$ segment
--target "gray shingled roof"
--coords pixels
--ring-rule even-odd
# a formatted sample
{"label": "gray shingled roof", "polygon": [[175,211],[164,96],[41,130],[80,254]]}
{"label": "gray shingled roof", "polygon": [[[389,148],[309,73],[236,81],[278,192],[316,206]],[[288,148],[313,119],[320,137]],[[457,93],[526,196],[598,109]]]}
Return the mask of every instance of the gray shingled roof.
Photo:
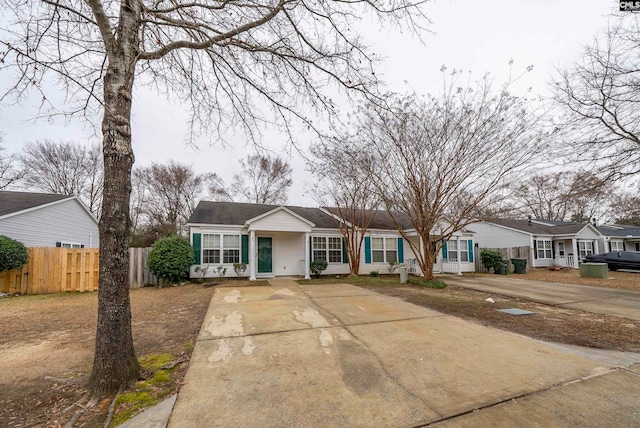
{"label": "gray shingled roof", "polygon": [[[500,219],[489,219],[487,222],[503,226],[522,231],[536,235],[554,235],[573,234],[578,232],[588,225],[586,223],[553,221],[551,225],[544,225],[526,220]],[[544,222],[546,220],[539,220]]]}
{"label": "gray shingled roof", "polygon": [[[198,204],[187,223],[200,224],[239,225],[244,225],[246,221],[266,213],[279,207],[279,205],[270,205],[246,203],[202,201]],[[292,206],[286,206],[286,208],[309,221],[313,223],[319,228],[337,228],[336,220],[331,217],[318,208],[311,208]]]}
{"label": "gray shingled roof", "polygon": [[[374,214],[374,210],[368,210],[367,216],[370,218],[373,217],[368,227],[370,229],[392,230],[396,230],[395,224],[389,212],[383,210],[379,210]],[[394,212],[395,219],[399,222],[403,229],[411,229],[414,227],[409,217],[403,213],[399,212]],[[338,208],[330,207],[323,208],[336,215],[338,215]],[[361,210],[356,210],[356,219],[361,220]],[[362,226],[361,224],[357,224],[357,226]]]}
{"label": "gray shingled roof", "polygon": [[70,198],[73,196],[55,194],[23,192],[5,191],[0,191],[0,216],[3,216],[50,203]]}
{"label": "gray shingled roof", "polygon": [[640,237],[640,227],[635,226],[621,225],[602,225],[597,227],[598,229],[603,235],[608,236],[625,237],[629,236],[636,237]]}

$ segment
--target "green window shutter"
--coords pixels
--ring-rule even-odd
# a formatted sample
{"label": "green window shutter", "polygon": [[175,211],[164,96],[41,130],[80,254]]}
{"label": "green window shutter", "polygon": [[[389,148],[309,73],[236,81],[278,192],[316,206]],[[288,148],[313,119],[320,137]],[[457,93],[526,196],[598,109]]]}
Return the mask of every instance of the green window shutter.
{"label": "green window shutter", "polygon": [[471,239],[469,239],[468,242],[469,262],[473,262],[474,260],[474,250],[473,243]]}
{"label": "green window shutter", "polygon": [[349,261],[347,250],[347,243],[346,239],[342,238],[342,259],[343,263],[348,263]]}
{"label": "green window shutter", "polygon": [[312,261],[313,261],[313,237],[311,236],[309,236],[309,260]]}
{"label": "green window shutter", "polygon": [[365,250],[365,263],[370,265],[371,261],[371,239],[370,237],[366,237],[364,238]]}
{"label": "green window shutter", "polygon": [[245,234],[241,235],[241,262],[247,264],[249,263],[249,257],[248,259],[249,249],[249,235],[243,235]]}
{"label": "green window shutter", "polygon": [[533,241],[534,251],[534,259],[537,259],[538,258],[537,249],[537,240],[535,240]]}
{"label": "green window shutter", "polygon": [[201,262],[201,234],[195,232],[192,236],[192,245],[194,249],[195,260],[195,264],[200,264]]}
{"label": "green window shutter", "polygon": [[445,240],[443,240],[443,245],[442,249],[443,259],[448,259],[447,244]]}
{"label": "green window shutter", "polygon": [[403,242],[403,238],[401,237],[399,238],[397,238],[398,256],[398,262],[400,263],[404,263],[404,259]]}

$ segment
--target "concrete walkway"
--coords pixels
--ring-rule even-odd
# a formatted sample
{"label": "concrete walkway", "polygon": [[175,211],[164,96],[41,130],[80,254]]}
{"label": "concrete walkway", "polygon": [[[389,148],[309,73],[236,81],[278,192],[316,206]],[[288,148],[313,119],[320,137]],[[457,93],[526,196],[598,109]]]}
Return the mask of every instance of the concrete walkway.
{"label": "concrete walkway", "polygon": [[514,275],[490,275],[474,277],[447,275],[446,282],[476,290],[521,298],[542,303],[590,312],[623,317],[640,321],[640,292],[620,289],[588,286],[519,279]]}
{"label": "concrete walkway", "polygon": [[640,426],[640,365],[618,368],[577,356],[518,335],[486,327],[345,284],[299,286],[293,280],[277,279],[262,287],[219,288],[214,295],[193,353],[189,368],[169,422],[169,427],[414,427],[431,425],[444,426]]}

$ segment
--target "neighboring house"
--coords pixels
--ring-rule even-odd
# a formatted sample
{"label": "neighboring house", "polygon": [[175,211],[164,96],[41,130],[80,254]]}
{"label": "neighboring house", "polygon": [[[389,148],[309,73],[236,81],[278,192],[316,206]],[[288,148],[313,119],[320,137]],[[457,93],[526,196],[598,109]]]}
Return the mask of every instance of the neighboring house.
{"label": "neighboring house", "polygon": [[469,225],[475,231],[475,240],[481,248],[529,247],[532,267],[544,267],[554,265],[559,265],[565,267],[579,267],[579,261],[589,254],[596,254],[602,251],[599,245],[602,235],[595,226],[589,223],[583,223],[532,219],[528,220],[498,219],[486,220]]}
{"label": "neighboring house", "polygon": [[600,242],[601,248],[601,253],[619,251],[633,251],[640,252],[640,227],[636,226],[613,224],[609,225],[605,224],[597,227],[603,237]]}
{"label": "neighboring house", "polygon": [[[219,265],[227,268],[226,276],[234,276],[233,263],[247,263],[245,275],[252,280],[263,277],[284,276],[302,276],[309,278],[309,263],[317,258],[327,260],[328,266],[323,274],[349,274],[349,267],[346,245],[338,227],[340,219],[329,209],[242,203],[201,201],[187,223],[197,262],[190,271],[194,277],[196,265],[209,267],[206,277],[216,276],[215,270]],[[419,274],[412,261],[415,257],[386,212],[378,212],[365,234],[359,274],[368,274],[373,271],[386,273],[390,262],[408,263]],[[450,271],[474,271],[472,234],[464,230],[451,240],[445,252],[447,263],[440,261],[440,267],[449,267]],[[416,234],[409,229],[411,223],[404,222],[409,239],[418,239]]]}
{"label": "neighboring house", "polygon": [[29,247],[51,247],[84,248],[98,247],[99,242],[98,223],[96,219],[77,197],[54,194],[24,192],[0,191],[0,235],[4,235],[14,239]]}

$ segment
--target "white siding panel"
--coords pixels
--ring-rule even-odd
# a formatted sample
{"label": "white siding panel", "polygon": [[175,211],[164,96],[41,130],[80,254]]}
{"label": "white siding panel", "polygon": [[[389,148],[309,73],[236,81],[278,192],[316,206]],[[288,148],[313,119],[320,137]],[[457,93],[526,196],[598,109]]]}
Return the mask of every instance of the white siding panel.
{"label": "white siding panel", "polygon": [[531,246],[530,235],[526,233],[508,229],[484,222],[469,224],[468,228],[474,232],[473,241],[478,244],[480,248],[503,248],[527,246]]}
{"label": "white siding panel", "polygon": [[601,238],[601,235],[595,232],[595,231],[588,227],[587,227],[583,229],[577,234],[576,235],[577,239],[592,239],[596,240]]}
{"label": "white siding panel", "polygon": [[66,242],[84,245],[86,249],[99,247],[99,235],[97,223],[75,199],[71,199],[52,205],[20,214],[0,220],[0,235],[8,236],[21,242],[28,247],[55,247],[57,242]]}
{"label": "white siding panel", "polygon": [[[275,232],[268,235],[272,237],[273,253],[273,271],[276,276],[304,276],[305,250],[304,233],[279,233]],[[268,236],[257,233],[256,236]]]}
{"label": "white siding panel", "polygon": [[251,230],[262,231],[286,231],[311,232],[311,226],[305,222],[285,211],[281,210],[273,213],[265,217],[251,223],[249,227]]}

